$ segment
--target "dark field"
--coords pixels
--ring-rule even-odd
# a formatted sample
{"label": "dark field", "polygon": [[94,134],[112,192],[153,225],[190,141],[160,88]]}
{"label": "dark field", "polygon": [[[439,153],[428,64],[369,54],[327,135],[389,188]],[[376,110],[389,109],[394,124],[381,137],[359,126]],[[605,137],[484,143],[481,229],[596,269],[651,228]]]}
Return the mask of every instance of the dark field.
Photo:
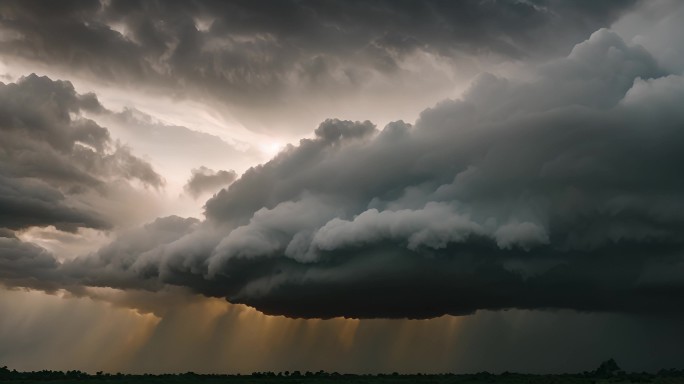
{"label": "dark field", "polygon": [[98,373],[93,375],[78,371],[70,371],[66,372],[54,371],[19,372],[0,367],[0,383],[66,383],[101,384],[186,383],[206,383],[210,384],[229,383],[280,383],[295,384],[342,383],[393,384],[426,383],[440,384],[445,383],[558,383],[684,383],[684,370],[662,370],[656,374],[646,373],[626,373],[619,370],[610,361],[602,364],[596,371],[574,374],[540,375],[511,373],[493,374],[484,372],[473,374],[457,374],[403,375],[395,374],[357,375],[321,372],[312,373],[288,372],[277,373],[267,372],[254,373],[250,375],[218,375],[187,373],[182,374],[136,375]]}

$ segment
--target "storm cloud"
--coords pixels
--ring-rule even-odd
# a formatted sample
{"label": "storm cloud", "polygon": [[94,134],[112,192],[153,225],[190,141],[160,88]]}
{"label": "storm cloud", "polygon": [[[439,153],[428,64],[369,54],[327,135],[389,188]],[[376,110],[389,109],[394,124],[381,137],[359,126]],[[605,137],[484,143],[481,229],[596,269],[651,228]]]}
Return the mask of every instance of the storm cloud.
{"label": "storm cloud", "polygon": [[[608,25],[633,5],[635,1],[567,2],[552,0],[518,1],[374,1],[370,3],[354,1],[190,1],[87,1],[55,4],[32,0],[3,2],[0,8],[0,25],[3,37],[0,50],[7,60],[48,64],[52,69],[62,68],[99,82],[139,87],[180,98],[201,98],[208,102],[220,101],[253,125],[262,119],[274,126],[278,121],[269,117],[276,109],[279,115],[293,117],[290,108],[317,110],[306,106],[321,98],[333,102],[329,95],[362,95],[371,88],[389,96],[393,89],[434,89],[445,86],[443,73],[431,80],[433,70],[428,68],[444,61],[466,75],[483,62],[501,63],[508,60],[541,59],[563,53],[600,27]],[[259,111],[262,116],[257,118],[242,110]]]}
{"label": "storm cloud", "polygon": [[485,309],[564,309],[634,313],[682,313],[684,289],[684,207],[682,174],[684,170],[684,113],[680,106],[684,98],[684,79],[680,72],[666,69],[645,47],[626,42],[611,30],[601,29],[573,48],[568,56],[537,66],[534,79],[516,80],[483,73],[460,99],[448,100],[424,111],[414,125],[396,120],[380,130],[370,122],[326,120],[314,131],[314,137],[289,146],[265,164],[254,167],[206,202],[205,221],[175,217],[162,218],[123,236],[98,251],[67,262],[49,264],[38,249],[22,274],[13,271],[9,278],[24,281],[28,278],[65,286],[99,286],[157,291],[168,285],[184,286],[198,293],[252,306],[265,313],[308,318],[429,318],[447,314],[462,315]]}
{"label": "storm cloud", "polygon": [[30,75],[14,83],[0,84],[0,132],[2,136],[0,143],[0,227],[19,230],[34,226],[41,227],[52,226],[65,231],[74,231],[78,228],[108,229],[113,225],[110,218],[96,203],[106,198],[116,202],[115,194],[133,188],[131,182],[150,188],[162,188],[164,181],[147,162],[131,154],[128,149],[112,140],[107,129],[80,115],[84,112],[98,112],[103,108],[94,94],[77,94],[70,82],[54,81],[46,77]]}

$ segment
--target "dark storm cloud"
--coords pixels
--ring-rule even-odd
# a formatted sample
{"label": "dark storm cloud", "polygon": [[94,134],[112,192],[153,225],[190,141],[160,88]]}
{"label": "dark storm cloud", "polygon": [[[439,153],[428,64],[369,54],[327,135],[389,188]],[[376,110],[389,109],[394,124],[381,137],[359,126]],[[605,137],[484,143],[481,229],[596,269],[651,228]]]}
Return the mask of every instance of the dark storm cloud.
{"label": "dark storm cloud", "polygon": [[42,248],[33,244],[24,242],[14,237],[0,237],[0,281],[11,286],[26,286],[47,291],[52,291],[62,286],[56,284],[55,280],[51,278],[58,263],[55,259],[49,252]]}
{"label": "dark storm cloud", "polygon": [[70,83],[31,75],[21,79],[16,83],[0,84],[0,183],[0,227],[17,230],[35,226],[53,226],[61,230],[73,231],[80,227],[86,227],[99,229],[109,228],[111,224],[94,205],[90,195],[108,195],[114,192],[113,184],[135,180],[149,187],[160,188],[163,184],[163,180],[148,163],[132,155],[128,149],[112,142],[108,130],[91,120],[80,117],[81,112],[97,112],[103,109],[93,94],[78,95]]}
{"label": "dark storm cloud", "polygon": [[210,193],[215,192],[233,182],[237,177],[236,171],[227,171],[223,170],[215,171],[203,166],[192,170],[192,175],[184,187],[185,191],[196,198],[205,193]]}
{"label": "dark storm cloud", "polygon": [[16,230],[33,226],[40,226],[53,225],[58,229],[72,231],[79,227],[86,227],[103,229],[108,227],[107,223],[94,212],[86,209],[81,209],[70,206],[63,193],[48,184],[38,180],[30,179],[17,179],[0,176],[0,226]]}
{"label": "dark storm cloud", "polygon": [[54,267],[50,274],[29,264],[25,274],[64,284],[157,290],[166,285],[182,285],[200,293],[250,305],[266,313],[298,317],[397,317],[424,318],[450,314],[468,314],[480,309],[549,308],[636,313],[682,313],[684,289],[684,181],[684,130],[684,77],[666,73],[643,47],[626,44],[619,36],[603,28],[572,50],[568,57],[542,65],[534,78],[523,82],[483,74],[460,100],[448,100],[424,112],[414,126],[397,121],[378,131],[371,123],[327,120],[315,131],[315,136],[288,147],[268,163],[253,168],[206,203],[207,220],[200,222],[172,217],[158,220],[94,253]]}
{"label": "dark storm cloud", "polygon": [[634,1],[570,2],[554,1],[354,1],[117,1],[109,2],[90,1],[76,2],[8,1],[0,6],[0,24],[6,37],[0,45],[0,52],[6,55],[68,68],[102,80],[159,86],[181,95],[188,91],[208,90],[215,96],[250,105],[282,101],[283,92],[293,87],[312,91],[350,86],[357,87],[375,74],[396,72],[407,55],[423,52],[449,59],[478,56],[493,56],[506,59],[562,53],[596,29],[610,24],[622,11],[631,7]]}

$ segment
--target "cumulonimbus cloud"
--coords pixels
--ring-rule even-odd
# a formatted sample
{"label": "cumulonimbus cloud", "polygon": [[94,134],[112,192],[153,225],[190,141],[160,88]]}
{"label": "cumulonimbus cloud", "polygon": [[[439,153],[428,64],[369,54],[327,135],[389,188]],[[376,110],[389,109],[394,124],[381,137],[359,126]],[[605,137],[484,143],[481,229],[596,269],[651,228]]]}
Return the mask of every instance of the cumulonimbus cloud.
{"label": "cumulonimbus cloud", "polygon": [[[567,57],[540,66],[536,78],[520,81],[483,74],[460,100],[448,100],[424,111],[415,125],[394,121],[379,131],[372,123],[327,120],[315,131],[315,137],[287,147],[269,162],[253,168],[206,202],[206,221],[168,217],[123,236],[98,252],[65,263],[36,268],[29,264],[23,276],[64,286],[85,285],[157,290],[166,285],[181,285],[200,293],[250,305],[266,313],[297,317],[393,317],[426,318],[449,314],[467,314],[482,309],[531,308],[567,308],[584,311],[683,312],[684,194],[684,129],[684,77],[664,70],[645,48],[625,43],[618,35],[604,28],[576,46]],[[9,277],[18,280],[17,271]]]}

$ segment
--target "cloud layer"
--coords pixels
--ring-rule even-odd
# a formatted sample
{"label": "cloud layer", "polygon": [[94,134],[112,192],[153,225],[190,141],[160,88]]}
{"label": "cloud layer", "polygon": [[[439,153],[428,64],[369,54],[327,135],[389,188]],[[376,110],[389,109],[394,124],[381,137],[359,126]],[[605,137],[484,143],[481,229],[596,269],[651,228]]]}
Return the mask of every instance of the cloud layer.
{"label": "cloud layer", "polygon": [[632,5],[634,1],[608,1],[597,4],[582,2],[569,4],[558,1],[465,1],[456,3],[440,1],[415,2],[375,1],[371,7],[364,3],[344,1],[272,1],[257,4],[248,1],[154,2],[134,3],[123,1],[102,2],[94,0],[79,3],[49,4],[38,1],[12,1],[4,3],[0,10],[7,37],[0,48],[5,54],[62,65],[73,66],[111,80],[146,81],[170,81],[176,85],[194,85],[242,97],[257,92],[261,98],[268,95],[263,90],[277,90],[296,76],[299,81],[335,81],[337,71],[351,81],[362,80],[364,70],[350,63],[360,60],[368,67],[383,72],[397,70],[404,57],[414,51],[424,51],[447,57],[480,54],[492,54],[504,57],[520,57],[567,49],[575,40],[610,22]]}
{"label": "cloud layer", "polygon": [[680,73],[665,69],[644,47],[627,43],[616,34],[603,28],[575,47],[569,55],[538,67],[534,78],[520,81],[482,74],[460,100],[448,100],[424,111],[414,126],[397,120],[379,131],[372,123],[328,119],[317,128],[314,137],[289,146],[269,162],[251,169],[206,202],[206,221],[168,217],[126,234],[96,253],[53,265],[39,250],[33,250],[35,262],[8,277],[22,282],[32,279],[59,287],[99,286],[159,290],[166,285],[185,286],[196,292],[250,305],[265,313],[294,317],[417,318],[468,314],[481,309],[535,309],[550,308],[637,313],[682,313],[684,288],[682,171],[684,140],[684,114],[679,106],[684,98],[684,80]]}
{"label": "cloud layer", "polygon": [[[565,2],[554,0],[504,1],[374,1],[372,5],[356,1],[269,1],[256,3],[248,1],[139,2],[90,0],[78,3],[52,4],[31,0],[3,2],[0,8],[0,52],[10,65],[21,67],[28,63],[60,76],[65,73],[102,84],[140,89],[153,94],[200,101],[219,106],[218,110],[235,117],[250,130],[282,135],[290,139],[305,134],[329,113],[343,113],[354,118],[384,118],[387,111],[408,109],[412,112],[401,117],[413,119],[416,113],[415,98],[428,97],[430,103],[451,94],[482,68],[511,61],[543,59],[562,54],[598,28],[608,25],[633,5],[635,1]],[[378,114],[371,116],[356,113],[355,109]],[[297,135],[283,135],[283,129]]]}

